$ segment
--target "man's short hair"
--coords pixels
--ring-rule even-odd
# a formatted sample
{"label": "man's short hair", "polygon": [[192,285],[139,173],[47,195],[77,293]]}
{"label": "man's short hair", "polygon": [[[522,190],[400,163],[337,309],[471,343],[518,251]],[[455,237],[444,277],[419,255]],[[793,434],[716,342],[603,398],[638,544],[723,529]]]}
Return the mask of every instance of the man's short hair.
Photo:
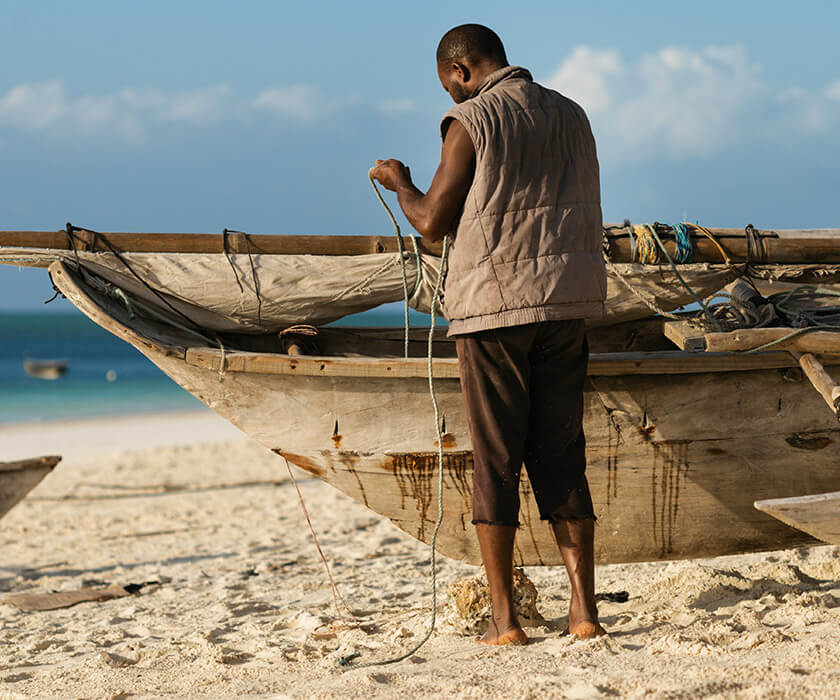
{"label": "man's short hair", "polygon": [[473,62],[478,62],[484,59],[491,59],[507,65],[507,60],[504,47],[498,35],[488,27],[478,24],[463,24],[450,29],[441,39],[437,49],[436,56],[438,63],[467,59]]}

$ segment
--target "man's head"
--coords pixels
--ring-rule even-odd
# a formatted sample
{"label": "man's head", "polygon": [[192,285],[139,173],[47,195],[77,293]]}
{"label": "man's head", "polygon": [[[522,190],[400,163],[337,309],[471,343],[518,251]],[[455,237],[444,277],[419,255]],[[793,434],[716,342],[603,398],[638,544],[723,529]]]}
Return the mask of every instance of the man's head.
{"label": "man's head", "polygon": [[497,34],[487,27],[477,24],[464,24],[449,30],[441,39],[436,52],[438,75],[442,85],[456,103],[465,101],[486,76],[508,64],[503,44]]}

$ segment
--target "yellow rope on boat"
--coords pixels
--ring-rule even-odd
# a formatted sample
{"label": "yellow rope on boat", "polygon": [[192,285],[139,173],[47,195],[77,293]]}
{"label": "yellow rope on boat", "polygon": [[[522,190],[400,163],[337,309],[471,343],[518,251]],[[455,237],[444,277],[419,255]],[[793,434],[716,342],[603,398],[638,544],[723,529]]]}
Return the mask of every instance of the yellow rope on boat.
{"label": "yellow rope on boat", "polygon": [[633,225],[629,228],[636,237],[635,250],[639,263],[646,264],[655,264],[659,263],[659,250],[652,234],[652,230],[650,226],[640,225]]}

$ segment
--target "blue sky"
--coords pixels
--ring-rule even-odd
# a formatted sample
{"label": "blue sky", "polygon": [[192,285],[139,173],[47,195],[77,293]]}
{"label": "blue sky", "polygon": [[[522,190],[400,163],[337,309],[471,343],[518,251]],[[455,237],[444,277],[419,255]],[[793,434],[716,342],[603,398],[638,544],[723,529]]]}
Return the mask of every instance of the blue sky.
{"label": "blue sky", "polygon": [[[225,227],[265,233],[390,233],[390,228],[367,183],[366,172],[376,157],[399,157],[409,164],[420,188],[428,185],[439,155],[438,120],[449,105],[434,72],[434,50],[441,34],[455,24],[474,20],[492,26],[503,38],[511,62],[530,68],[537,79],[578,100],[589,112],[599,149],[605,220],[698,220],[710,226],[840,227],[837,187],[840,173],[840,54],[836,38],[840,7],[837,2],[705,1],[459,3],[309,2],[61,2],[0,0],[0,28],[4,57],[0,69],[0,229],[55,230],[68,221],[100,230],[216,232]],[[49,291],[44,272],[0,267],[0,309],[38,309]]]}

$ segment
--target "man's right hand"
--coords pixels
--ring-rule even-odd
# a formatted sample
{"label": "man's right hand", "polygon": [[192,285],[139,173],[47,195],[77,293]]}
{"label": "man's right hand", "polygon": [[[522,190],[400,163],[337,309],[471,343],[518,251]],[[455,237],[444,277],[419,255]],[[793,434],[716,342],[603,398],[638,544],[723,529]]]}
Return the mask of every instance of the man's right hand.
{"label": "man's right hand", "polygon": [[410,169],[400,161],[395,159],[389,159],[385,160],[376,160],[376,167],[371,170],[370,175],[382,185],[386,189],[390,191],[396,191],[401,187],[411,187],[412,183],[411,178]]}

